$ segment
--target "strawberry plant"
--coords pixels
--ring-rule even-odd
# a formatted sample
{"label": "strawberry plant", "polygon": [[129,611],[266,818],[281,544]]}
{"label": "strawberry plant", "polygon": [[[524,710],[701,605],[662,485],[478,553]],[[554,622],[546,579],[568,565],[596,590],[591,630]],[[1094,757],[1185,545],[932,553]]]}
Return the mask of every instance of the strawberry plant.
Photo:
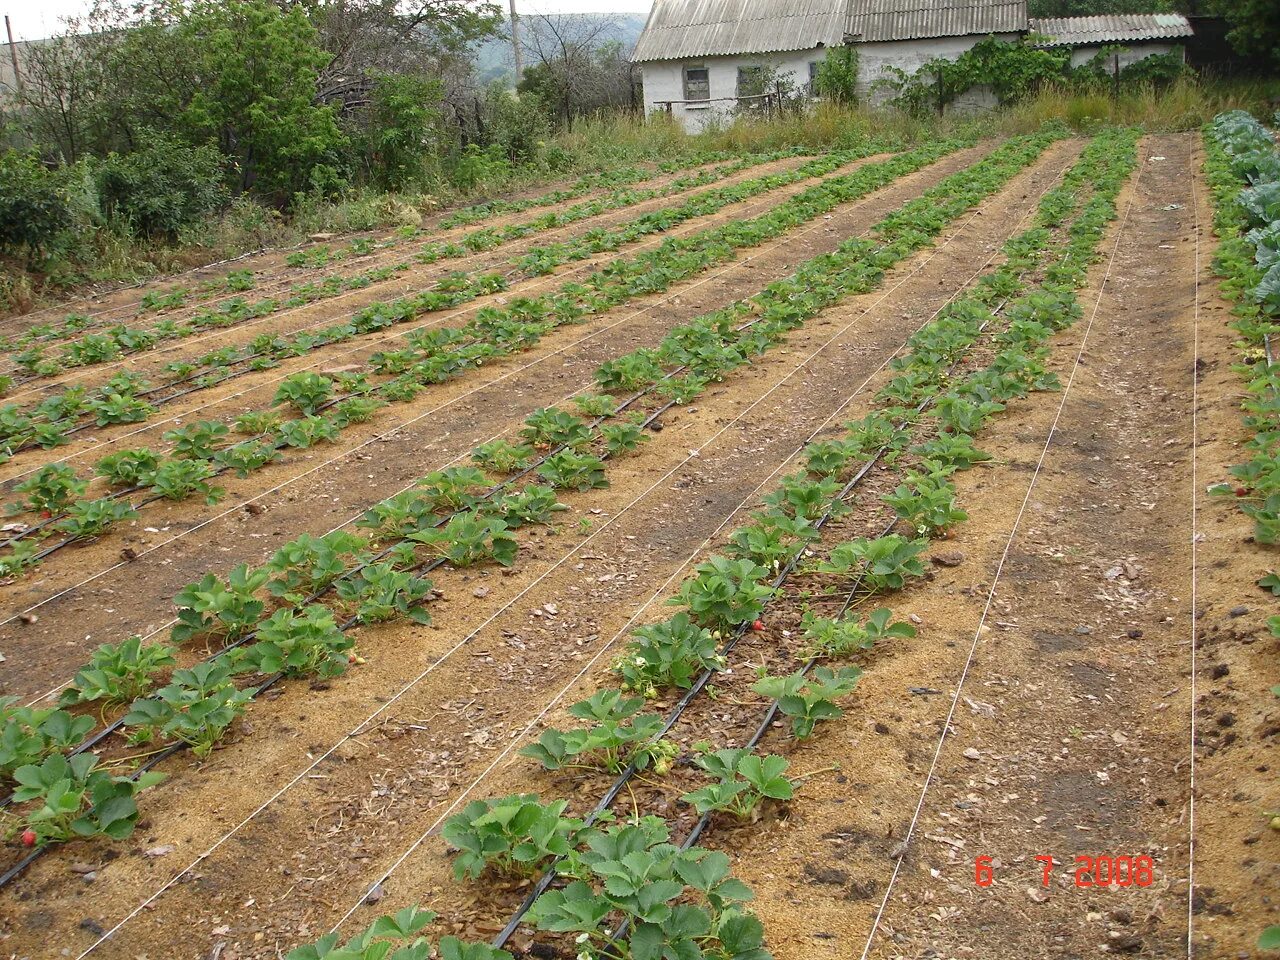
{"label": "strawberry plant", "polygon": [[473,459],[481,466],[503,474],[515,473],[527,468],[533,455],[533,448],[524,444],[516,445],[501,439],[482,444],[473,451]]}
{"label": "strawberry plant", "polygon": [[23,499],[8,505],[7,512],[14,515],[28,510],[49,515],[63,513],[71,503],[83,496],[88,484],[77,476],[73,468],[62,464],[53,464],[41,468],[28,478],[14,487],[14,491],[24,495]]}
{"label": "strawberry plant", "polygon": [[760,582],[768,576],[768,571],[749,560],[734,560],[714,555],[710,560],[696,567],[694,577],[683,582],[676,596],[668,600],[666,604],[686,607],[694,622],[716,633],[755,621],[763,610],[765,603],[776,591]]}
{"label": "strawberry plant", "polygon": [[194,495],[201,495],[209,506],[216,503],[226,494],[224,489],[206,482],[215,475],[215,470],[209,462],[202,460],[188,460],[172,459],[163,461],[156,471],[149,485],[158,496],[173,501],[180,501]]}
{"label": "strawberry plant", "polygon": [[159,690],[151,697],[136,700],[121,722],[132,729],[129,742],[136,744],[150,743],[159,738],[174,739],[187,744],[198,758],[206,758],[254,696],[254,689],[238,690],[234,684],[229,666],[218,662],[205,662],[188,669],[175,671],[169,684]]}
{"label": "strawberry plant", "polygon": [[750,560],[770,571],[778,571],[783,563],[795,555],[801,546],[814,542],[819,536],[817,529],[810,521],[800,518],[793,518],[778,508],[752,514],[753,523],[737,530],[732,534],[727,552],[734,557]]}
{"label": "strawberry plant", "polygon": [[643,428],[637,423],[603,424],[600,429],[601,435],[605,439],[608,456],[618,456],[638,450],[641,444],[649,439],[644,433]]}
{"label": "strawberry plant", "polygon": [[15,697],[0,697],[0,775],[10,778],[18,768],[30,764],[40,764],[48,756],[65,752],[75,748],[95,726],[91,716],[74,716],[66,711],[17,706]]}
{"label": "strawberry plant", "polygon": [[837,439],[812,442],[805,448],[806,468],[809,473],[820,478],[836,478],[842,475],[852,460],[859,457],[862,452],[861,445],[848,440]]}
{"label": "strawberry plant", "polygon": [[575,407],[582,416],[600,418],[613,415],[618,410],[618,403],[614,398],[607,395],[585,394],[574,397],[572,401]]}
{"label": "strawberry plant", "polygon": [[275,437],[279,443],[292,448],[307,449],[319,442],[335,442],[338,438],[341,428],[335,420],[328,417],[308,416],[303,418],[284,421],[276,429]]}
{"label": "strawberry plant", "polygon": [[[586,851],[572,854],[564,873],[574,879],[563,888],[546,891],[533,903],[527,918],[540,930],[574,935],[587,957],[607,956],[623,960],[661,960],[665,958],[715,958],[719,960],[772,960],[763,947],[763,925],[739,906],[753,897],[746,885],[729,876],[730,859],[723,853],[693,846],[685,851],[671,843],[665,822],[653,816],[586,836]],[[614,928],[625,921],[628,930],[615,938]]]}
{"label": "strawberry plant", "polygon": [[64,349],[59,359],[68,367],[91,365],[117,359],[120,355],[120,349],[110,337],[90,334],[79,341],[71,343]]}
{"label": "strawberry plant", "polygon": [[951,434],[974,434],[981,430],[990,416],[1005,409],[1003,405],[989,400],[973,400],[954,393],[941,395],[935,402],[934,409],[944,431]]}
{"label": "strawberry plant", "polygon": [[349,425],[368,422],[373,416],[375,412],[387,405],[386,401],[364,396],[351,396],[333,405],[333,419],[340,427],[344,428]]}
{"label": "strawberry plant", "polygon": [[236,432],[252,436],[258,436],[271,433],[277,429],[281,422],[281,415],[275,411],[250,411],[238,415],[235,419],[233,427]]}
{"label": "strawberry plant", "polygon": [[372,506],[357,522],[358,526],[374,530],[384,538],[402,538],[431,526],[438,519],[416,490],[408,490],[395,495]]}
{"label": "strawberry plant", "polygon": [[802,520],[816,521],[829,511],[835,516],[846,509],[837,498],[843,485],[832,477],[814,479],[804,472],[781,477],[776,488],[763,498],[764,504]]}
{"label": "strawberry plant", "polygon": [[264,602],[256,597],[256,592],[267,584],[270,574],[267,568],[252,570],[243,563],[231,571],[225,583],[212,573],[207,573],[201,580],[187,586],[173,598],[177,611],[177,622],[172,629],[173,640],[179,644],[199,635],[226,644],[237,641],[256,624],[265,607]]}
{"label": "strawberry plant", "polygon": [[107,393],[88,400],[85,405],[86,411],[92,414],[98,426],[103,427],[114,424],[134,423],[146,420],[154,411],[154,407],[140,398],[119,393]]}
{"label": "strawberry plant", "polygon": [[843,712],[836,701],[852,692],[863,671],[856,667],[844,667],[837,670],[821,666],[815,668],[811,677],[799,672],[784,676],[765,676],[751,687],[752,691],[777,700],[779,712],[792,719],[792,736],[799,741],[811,736],[818,722],[839,717]]}
{"label": "strawberry plant", "polygon": [[337,595],[342,602],[356,606],[356,616],[361,623],[377,623],[405,617],[419,624],[429,624],[430,616],[421,604],[430,594],[433,588],[431,581],[418,577],[407,571],[399,571],[392,562],[370,563],[350,576],[337,581]]}
{"label": "strawberry plant", "polygon": [[692,805],[700,816],[713,811],[725,811],[740,819],[754,819],[757,808],[766,799],[784,801],[792,799],[795,785],[784,776],[789,764],[787,760],[776,755],[760,756],[748,749],[723,749],[715,752],[704,750],[695,763],[717,782],[680,796],[683,801]]}
{"label": "strawberry plant", "polygon": [[213,460],[218,466],[232,471],[241,479],[269,464],[282,458],[276,446],[256,440],[247,440],[223,448],[215,454]]}
{"label": "strawberry plant", "polygon": [[355,565],[363,561],[368,542],[363,538],[342,530],[336,530],[319,537],[304,533],[278,549],[262,569],[269,575],[274,575],[267,584],[268,593],[293,604],[301,603],[306,595],[320,592],[346,573],[349,564]]}
{"label": "strawberry plant", "polygon": [[909,540],[895,533],[874,539],[861,538],[835,546],[826,561],[818,563],[814,568],[817,572],[845,576],[860,576],[862,587],[872,594],[902,589],[908,578],[924,576],[924,566],[918,555],[927,547],[927,540]]}
{"label": "strawberry plant", "polygon": [[876,642],[889,638],[908,638],[916,636],[916,630],[911,624],[904,622],[890,622],[892,614],[886,607],[873,612],[864,624],[852,619],[834,620],[815,616],[806,610],[801,623],[805,645],[803,654],[805,658],[839,658],[861,650],[870,649]]}
{"label": "strawberry plant", "polygon": [[622,679],[622,691],[637,693],[647,698],[655,696],[659,689],[672,687],[689,690],[698,675],[707,669],[723,669],[724,661],[718,654],[717,644],[710,631],[693,623],[686,613],[681,612],[666,621],[641,627],[632,632],[635,638],[614,665],[613,670]]}
{"label": "strawberry plant", "polygon": [[433,512],[451,512],[476,507],[480,497],[491,485],[489,478],[479,469],[472,467],[450,467],[443,470],[430,473],[418,483],[419,490],[418,495]]}
{"label": "strawberry plant", "polygon": [[128,488],[149,485],[160,463],[160,456],[148,448],[140,448],[120,451],[99,460],[95,466],[96,473],[105,478],[114,486]]}
{"label": "strawberry plant", "polygon": [[0,580],[15,577],[39,564],[42,549],[38,543],[29,541],[20,541],[11,544],[8,553],[0,556]]}
{"label": "strawberry plant", "polygon": [[967,434],[941,434],[934,438],[910,448],[910,452],[919,456],[956,469],[969,469],[976,463],[988,462],[992,459],[991,455],[975,447],[971,436]]}
{"label": "strawberry plant", "polygon": [[608,482],[605,476],[603,460],[591,454],[579,453],[572,449],[565,449],[547,457],[537,471],[539,477],[556,489],[571,489],[581,491],[608,487]]}
{"label": "strawberry plant", "polygon": [[606,362],[599,367],[595,375],[598,385],[605,390],[639,390],[658,382],[664,375],[663,367],[659,361],[657,351],[650,348],[643,348],[630,354]]}
{"label": "strawberry plant", "polygon": [[510,534],[507,522],[497,517],[485,517],[477,511],[453,516],[443,527],[421,530],[408,535],[408,539],[423,544],[435,554],[457,567],[468,567],[484,561],[492,561],[504,566],[511,566],[515,561],[518,551],[518,541]]}
{"label": "strawberry plant", "polygon": [[119,644],[103,644],[93,654],[87,664],[78,671],[71,685],[61,693],[59,703],[68,706],[100,700],[105,706],[128,703],[149,693],[154,685],[156,675],[164,669],[175,665],[175,648],[163,643],[143,645],[141,638],[135,635]]}
{"label": "strawberry plant", "polygon": [[110,526],[125,519],[136,517],[137,511],[129,501],[107,498],[78,501],[70,505],[67,509],[65,518],[54,524],[53,529],[66,533],[71,540],[84,540],[99,536]]}
{"label": "strawberry plant", "polygon": [[433,957],[443,960],[513,960],[511,954],[482,943],[468,943],[451,936],[443,937],[437,942],[435,952],[427,939],[418,934],[435,919],[436,914],[416,907],[404,908],[395,914],[381,917],[359,934],[340,947],[338,934],[330,932],[313,943],[296,948],[286,955],[285,960],[429,960]]}
{"label": "strawberry plant", "polygon": [[539,408],[525,420],[525,426],[520,433],[521,437],[534,447],[545,449],[561,447],[577,448],[590,444],[592,437],[591,430],[582,420],[565,411],[553,408]]}
{"label": "strawberry plant", "polygon": [[216,421],[199,421],[164,433],[162,439],[173,444],[173,454],[178,457],[194,460],[207,460],[213,456],[216,443],[229,433],[229,429],[226,425]]}
{"label": "strawberry plant", "polygon": [[233,662],[237,671],[245,670],[263,674],[281,673],[289,677],[316,676],[325,679],[341,675],[348,666],[348,652],[353,646],[353,640],[337,627],[332,611],[323,605],[313,604],[296,613],[290,609],[280,609],[258,625],[255,644],[234,651]]}
{"label": "strawberry plant", "polygon": [[278,388],[272,406],[288,404],[305,416],[311,416],[333,397],[334,387],[332,380],[328,377],[311,371],[303,371],[286,377]]}
{"label": "strawberry plant", "polygon": [[563,799],[543,804],[536,795],[524,794],[493,800],[475,800],[445,822],[442,832],[443,838],[457,850],[454,859],[454,880],[461,882],[464,878],[477,879],[487,870],[501,876],[535,877],[552,859],[566,856],[573,847],[583,826],[582,821],[564,816],[569,801]]}
{"label": "strawberry plant", "polygon": [[125,839],[133,832],[138,816],[135,798],[138,793],[164,779],[163,774],[148,772],[131,781],[125,777],[113,777],[107,772],[96,769],[98,758],[89,752],[68,758],[56,753],[37,765],[25,765],[15,772],[16,788],[13,795],[14,803],[33,804],[24,814],[25,827],[35,833],[37,843],[64,842],[75,837],[105,836],[117,840]]}
{"label": "strawberry plant", "polygon": [[629,765],[643,770],[652,765],[657,773],[665,775],[674,756],[667,744],[654,742],[664,725],[663,717],[652,714],[639,714],[645,703],[642,697],[628,698],[619,690],[600,690],[589,699],[574,704],[568,711],[571,717],[591,722],[589,727],[561,731],[554,729],[545,730],[539,741],[520,749],[520,754],[538,761],[546,770],[557,770],[568,767],[604,770],[616,774]]}
{"label": "strawberry plant", "polygon": [[502,519],[512,530],[528,524],[549,524],[555,513],[567,511],[570,507],[557,501],[555,490],[550,487],[532,484],[514,493],[507,494],[484,509]]}
{"label": "strawberry plant", "polygon": [[911,524],[916,533],[921,536],[934,537],[954,524],[966,521],[969,515],[956,506],[956,492],[953,484],[942,476],[911,471],[907,475],[904,483],[898,485],[893,493],[882,496],[882,501],[892,508],[899,517]]}

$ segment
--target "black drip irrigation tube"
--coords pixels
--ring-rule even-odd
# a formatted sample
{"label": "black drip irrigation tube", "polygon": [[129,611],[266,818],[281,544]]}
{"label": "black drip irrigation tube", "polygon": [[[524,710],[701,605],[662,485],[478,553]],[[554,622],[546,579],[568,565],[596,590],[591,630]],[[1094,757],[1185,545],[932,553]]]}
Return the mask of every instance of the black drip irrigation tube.
{"label": "black drip irrigation tube", "polygon": [[[531,474],[551,457],[569,448],[563,444],[543,455],[522,470],[477,497],[476,504],[490,500],[503,490]],[[301,603],[294,605],[294,609],[300,609],[322,597],[339,581],[350,578],[393,552],[398,544],[385,548],[340,576],[320,590],[313,593]],[[8,885],[44,854],[61,843],[49,843],[34,849],[0,876],[0,890]],[[190,745],[181,741],[169,745],[150,757],[126,777],[135,780],[171,757],[187,749]],[[67,756],[75,756],[87,752],[124,727],[123,718],[118,718],[70,751]],[[656,383],[624,400],[611,414],[595,418],[591,424],[593,428],[650,394],[657,387]],[[218,653],[202,662],[211,662],[252,641],[257,633],[255,629],[222,648]],[[404,572],[428,573],[448,563],[445,557],[437,557],[407,568]],[[254,699],[287,677],[285,673],[279,672],[268,676],[253,691]],[[669,399],[639,424],[642,429],[647,428],[678,402]],[[439,529],[454,517],[470,512],[469,506],[437,519],[427,529]],[[340,631],[345,632],[361,623],[357,614],[336,625]],[[0,799],[0,810],[10,806],[14,801],[12,793]],[[660,382],[670,379],[686,368],[682,366],[664,375]],[[739,329],[744,329],[758,321],[753,320]],[[607,451],[600,459],[609,457]]]}
{"label": "black drip irrigation tube", "polygon": [[[493,947],[502,948],[514,934],[526,914],[536,900],[549,889],[557,876],[556,866],[564,857],[554,859],[497,936],[490,942]],[[835,503],[844,501],[890,449],[890,444],[883,445],[855,472],[814,525],[814,529],[822,529],[831,518]],[[658,741],[670,731],[690,704],[718,671],[708,667],[674,706],[662,728],[650,742]],[[609,808],[638,771],[632,762],[615,780],[609,789],[584,820],[584,826],[590,826]],[[770,584],[775,591],[791,576],[808,550],[808,545],[803,543]],[[775,699],[768,708],[764,719],[746,745],[745,749],[754,749],[776,717],[779,703]],[[714,810],[701,816],[682,845],[682,849],[690,848],[707,828]],[[749,629],[746,623],[736,629],[733,637],[722,646],[719,656],[729,654]],[[848,610],[865,575],[860,573],[855,579],[837,617],[841,616]],[[929,396],[916,406],[916,415],[924,412],[932,403],[934,396]],[[816,663],[818,658],[809,658],[799,672],[805,675]],[[888,535],[900,521],[897,517],[884,528],[881,536]],[[1008,297],[991,311],[994,319],[1009,302]],[[615,940],[625,931],[627,924],[624,920],[611,937]],[[802,448],[812,442],[824,428],[820,428],[807,438]],[[979,335],[991,324],[989,319],[980,326]],[[960,362],[959,358],[950,368],[949,374]],[[902,421],[897,428],[905,426],[907,421]]]}

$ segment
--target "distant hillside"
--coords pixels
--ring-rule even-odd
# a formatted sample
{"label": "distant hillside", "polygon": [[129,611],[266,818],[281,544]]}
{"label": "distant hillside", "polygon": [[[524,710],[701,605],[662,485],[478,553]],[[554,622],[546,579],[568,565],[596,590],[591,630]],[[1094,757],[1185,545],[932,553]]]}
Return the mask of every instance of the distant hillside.
{"label": "distant hillside", "polygon": [[[481,82],[487,83],[496,80],[513,80],[513,58],[509,38],[488,40],[476,48],[474,55],[475,71]],[[646,22],[646,15],[642,13],[622,13],[614,14],[602,13],[600,14],[548,15],[546,19],[554,21],[592,18],[610,21],[610,25],[602,35],[602,39],[620,41],[627,53],[633,49]],[[522,25],[530,27],[536,16],[522,17]],[[531,62],[535,59],[531,53],[526,53],[526,62]],[[523,42],[523,47],[528,51],[528,44]]]}

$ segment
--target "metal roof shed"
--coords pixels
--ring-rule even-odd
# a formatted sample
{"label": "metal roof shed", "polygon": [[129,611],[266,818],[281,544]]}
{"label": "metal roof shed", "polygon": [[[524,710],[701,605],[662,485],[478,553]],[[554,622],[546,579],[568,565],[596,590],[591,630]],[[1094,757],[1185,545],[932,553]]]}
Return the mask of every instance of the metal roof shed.
{"label": "metal roof shed", "polygon": [[1133,14],[1063,18],[1034,18],[1029,21],[1029,33],[1047,38],[1036,44],[1043,47],[1074,46],[1129,43],[1189,37],[1194,34],[1187,17],[1176,14]]}

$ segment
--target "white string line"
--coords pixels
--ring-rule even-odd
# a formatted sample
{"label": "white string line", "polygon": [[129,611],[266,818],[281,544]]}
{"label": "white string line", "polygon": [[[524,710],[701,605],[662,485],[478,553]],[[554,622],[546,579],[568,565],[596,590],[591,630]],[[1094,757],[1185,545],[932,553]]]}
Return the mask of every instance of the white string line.
{"label": "white string line", "polygon": [[[74,584],[67,587],[0,621],[2,626],[98,579],[107,574],[191,534],[237,511],[247,504],[262,499],[321,469],[348,458],[366,446],[381,440],[480,391],[487,389],[558,355],[575,348],[598,336],[720,277],[828,225],[823,219],[795,233],[789,232],[774,242],[741,259],[731,261],[723,267],[657,300],[582,338],[528,363],[515,368],[417,416],[401,423],[347,451],[318,464],[308,470],[238,503],[175,535],[136,554],[133,560],[118,562]],[[886,185],[885,190],[900,182],[900,178]],[[857,236],[865,236],[871,232],[869,228]],[[921,170],[905,175],[912,177]],[[363,509],[350,522],[363,514]],[[850,203],[861,202],[861,198]]]}
{"label": "white string line", "polygon": [[[149,279],[108,291],[107,294],[131,290],[138,290],[146,286],[169,283],[199,272],[239,262],[252,257],[282,254],[298,250],[319,242],[300,242],[288,246],[262,247],[231,257],[197,266],[158,278]],[[89,296],[83,296],[77,299],[49,306],[30,313],[12,318],[30,322],[37,320],[48,314],[70,311],[74,312],[77,306],[100,303],[100,299]],[[355,231],[344,236],[356,237],[370,235],[384,239],[396,232],[390,228],[375,229],[366,231]],[[443,238],[457,231],[467,229],[470,223],[455,227],[443,228],[433,227],[435,238]],[[715,161],[682,168],[686,173],[705,167],[713,167],[718,165]],[[665,174],[655,169],[653,175],[636,181],[635,185],[661,178]],[[593,195],[589,192],[580,196],[580,200],[587,200]],[[518,216],[528,210],[512,212],[509,217]],[[102,314],[95,314],[90,310],[89,315],[95,319]],[[609,193],[609,188],[601,186],[600,191]],[[446,216],[453,215],[447,211],[439,211]],[[103,312],[114,309],[106,306]],[[459,207],[454,213],[467,207]]]}
{"label": "white string line", "polygon": [[[517,743],[523,742],[548,713],[563,699],[617,642],[670,587],[708,546],[759,494],[780,473],[824,430],[846,410],[866,387],[892,360],[903,352],[910,337],[927,326],[996,259],[1001,249],[997,246],[982,266],[949,295],[947,299],[873,369],[832,413],[825,419],[755,487],[693,551],[583,667],[508,744],[476,778],[365,892],[331,929],[334,933],[356,912],[375,888],[384,883],[438,829],[445,819],[465,801],[510,753]],[[843,335],[854,324],[866,321],[876,308],[916,275],[977,217],[975,211],[952,236],[862,313],[816,351],[773,389],[782,384]],[[1034,205],[1015,225],[1008,236],[1013,235],[1035,210]],[[1040,196],[1052,189],[1061,173],[1060,169]]]}
{"label": "white string line", "polygon": [[1194,957],[1195,842],[1197,665],[1198,551],[1198,389],[1199,365],[1200,273],[1201,268],[1199,203],[1197,184],[1198,170],[1195,163],[1195,133],[1188,136],[1188,175],[1191,190],[1194,234],[1195,280],[1192,340],[1193,348],[1191,403],[1191,427],[1192,433],[1191,456],[1190,631],[1189,781],[1188,834],[1187,949],[1188,960]]}
{"label": "white string line", "polygon": [[913,815],[861,955],[861,960],[867,960],[881,921],[908,850],[930,786],[938,766],[943,748],[988,615],[994,599],[996,589],[1016,536],[1020,524],[1045,461],[1083,357],[1092,327],[1104,298],[1104,294],[1145,166],[1140,167],[1116,237],[1098,293],[1059,404],[1026,492],[1020,505],[996,568],[972,643],[959,679]]}
{"label": "white string line", "polygon": [[[698,187],[685,189],[666,197],[654,197],[633,206],[614,209],[553,228],[538,236],[530,235],[508,241],[490,250],[475,252],[460,258],[422,265],[425,269],[407,271],[401,275],[306,304],[276,312],[227,328],[209,331],[192,338],[184,339],[108,363],[85,368],[69,376],[46,383],[28,387],[8,397],[6,401],[15,401],[30,394],[72,385],[89,377],[143,360],[161,358],[173,352],[195,346],[210,339],[223,338],[247,332],[260,325],[282,321],[295,314],[321,305],[327,307],[339,306],[347,299],[371,292],[381,284],[398,282],[411,286],[420,280],[431,279],[436,272],[443,276],[465,269],[468,263],[486,257],[492,258],[495,253],[501,256],[503,247],[512,247],[525,240],[548,237],[571,232],[573,228],[584,224],[588,226],[594,221],[615,214],[636,213],[648,203],[661,209],[661,203],[687,195],[691,198],[698,195]],[[659,244],[664,237],[694,231],[702,221],[721,212],[701,216],[656,238],[650,237],[627,246],[634,252]],[[543,283],[531,285],[528,289],[537,289],[564,278],[591,268],[610,251],[603,251],[587,260],[576,263],[572,269],[552,277],[524,279],[544,279]],[[779,191],[804,184],[810,177],[770,190],[758,195],[725,205],[730,207],[740,204],[746,205],[762,199]],[[294,335],[307,332],[332,321],[335,317],[325,317],[292,331]],[[410,255],[417,249],[439,241],[434,237],[397,252],[401,257]],[[702,185],[711,189],[734,185],[736,179],[730,178],[723,181]],[[755,172],[758,179],[757,168],[748,168],[735,175],[741,179],[752,179],[751,174]],[[376,263],[367,262],[359,265],[362,272],[376,268]],[[511,257],[502,257],[494,266],[495,268],[510,263]],[[852,164],[864,162],[866,158],[860,158],[835,169],[842,169]],[[339,271],[328,276],[343,276]],[[340,357],[356,350],[351,350],[336,356]],[[462,312],[469,312],[479,307],[472,307]],[[200,306],[207,307],[212,304],[206,303]],[[448,267],[440,266],[448,262]],[[349,276],[359,276],[358,272]],[[395,339],[394,335],[386,339]]]}
{"label": "white string line", "polygon": [[[63,690],[71,684],[72,680],[67,680],[59,684],[45,693],[29,701],[27,706],[32,706]],[[631,319],[652,308],[658,306],[682,294],[672,294],[646,307],[643,307],[614,324],[611,326],[616,326],[621,323]],[[750,256],[739,261],[735,261],[733,266],[740,266],[750,261],[771,251],[775,248],[784,244],[789,241],[778,241],[767,248],[763,248]],[[177,618],[175,617],[155,628],[141,637],[142,641],[146,642],[173,625],[177,622]],[[682,293],[695,288],[727,272],[732,267],[727,267],[716,274],[710,275],[698,281],[686,288],[682,288]],[[330,534],[347,526],[359,519],[366,511],[363,510],[338,524],[329,531]],[[583,390],[588,388],[578,387],[554,402],[555,405],[565,402],[575,396]],[[443,468],[458,462],[470,455],[470,451],[464,451],[451,460],[445,462],[440,466]],[[579,345],[611,328],[607,327],[569,345],[571,347]],[[412,480],[394,494],[392,496],[398,495],[412,488],[418,483],[421,478],[419,477]],[[506,427],[497,433],[491,436],[487,442],[498,439],[507,433],[517,428],[515,427]],[[230,513],[234,512],[239,507],[229,509],[218,516],[213,517],[207,522],[211,523]],[[813,227],[807,228],[802,232],[794,236],[795,240],[811,231],[819,226],[815,224]],[[868,228],[855,236],[863,238],[870,234],[873,228]],[[122,565],[117,563],[114,567],[102,571],[92,579],[109,572],[117,567]],[[177,536],[168,541],[164,544],[157,544],[156,548],[162,547],[184,535],[185,533]],[[69,590],[74,590],[88,582],[87,580],[80,584],[65,589]],[[42,602],[47,602],[56,599],[61,594],[55,594]],[[253,499],[258,499],[272,492],[273,491],[267,491]],[[526,365],[523,369],[542,361],[538,360]],[[951,240],[947,240],[943,245],[938,248],[940,251]],[[13,617],[6,621],[0,622],[0,627],[14,618]],[[335,462],[342,457],[335,457],[329,463]],[[192,528],[193,529],[185,532],[187,533],[194,532],[197,528]],[[487,386],[499,381],[492,381],[491,383],[480,386]],[[877,300],[877,304],[873,304],[872,309],[880,302]],[[251,502],[249,499],[240,504]],[[21,617],[21,613],[17,615]]]}
{"label": "white string line", "polygon": [[[936,318],[941,311],[949,303],[980,273],[987,268],[999,253],[998,249],[991,255],[983,266],[962,287],[957,289],[925,322],[926,324]],[[29,701],[26,705],[33,706],[66,688],[71,684],[72,680],[67,680],[57,685],[45,693],[38,696]],[[926,259],[912,274],[908,274],[905,278],[888,291],[869,307],[866,312],[869,313],[873,310],[888,296],[895,292],[904,283],[928,262]],[[149,632],[141,636],[141,640],[145,643],[177,622],[177,618],[175,617],[155,628]],[[328,531],[331,534],[349,525],[357,520],[366,512],[362,511],[343,521]],[[444,468],[456,463],[469,456],[469,451],[464,451],[452,459],[443,463],[440,468]],[[586,388],[577,388],[554,402],[554,405],[558,405],[569,400]],[[849,398],[841,406],[819,429],[823,428],[849,404],[853,400],[854,396],[852,393]],[[419,482],[420,478],[415,478],[390,496],[394,496],[393,497],[412,488]],[[482,441],[482,443],[496,440],[512,430],[517,429],[514,427],[507,427],[490,437],[487,441]],[[1023,216],[1014,229],[1015,231],[1022,225],[1034,210]],[[955,238],[954,235],[937,248],[937,253],[950,244],[951,240]],[[971,215],[956,232],[957,234],[967,227],[972,218]],[[866,237],[871,231],[871,227],[855,236],[862,237]],[[1042,193],[1041,196],[1048,192],[1053,186],[1052,182]],[[768,478],[772,479],[772,475],[776,475],[777,471]],[[654,306],[660,305],[661,302],[654,304]],[[761,250],[761,254],[768,251]],[[873,374],[879,372],[879,368]],[[892,354],[889,359],[892,359]],[[745,260],[740,263],[746,262]]]}
{"label": "white string line", "polygon": [[[355,738],[372,722],[398,702],[439,666],[469,642],[619,519],[699,455],[699,451],[717,440],[851,328],[866,318],[874,308],[936,257],[971,224],[981,211],[976,209],[962,225],[892,289],[884,294],[863,314],[848,323],[784,377],[706,440],[698,450],[693,451],[517,594],[502,607],[405,685],[400,690],[321,755],[315,759],[286,784],[123,918],[80,955],[76,960],[82,960],[118,931],[140,912],[146,909],[184,876],[206,859],[349,740]],[[392,871],[425,840],[425,835],[397,862]],[[510,744],[493,762],[498,763],[512,749]],[[540,717],[550,710],[563,693],[545,707]],[[588,665],[595,664],[607,649],[607,644]],[[761,488],[757,487],[744,504]],[[891,357],[885,360],[880,369],[890,361]]]}
{"label": "white string line", "polygon": [[[479,297],[466,305],[441,312],[429,311],[430,317],[422,322],[393,331],[377,331],[378,336],[373,339],[362,336],[359,341],[336,353],[327,352],[322,348],[312,353],[315,361],[210,400],[159,420],[150,420],[106,441],[90,442],[97,434],[87,434],[81,448],[55,459],[47,460],[6,478],[3,483],[9,484],[23,479],[48,466],[102,453],[104,449],[136,436],[191,417],[209,408],[221,406],[252,393],[267,389],[298,373],[324,366],[330,366],[354,354],[379,348],[392,341],[404,339],[412,334],[482,310],[496,302],[505,302],[511,298],[547,290],[598,270],[600,266],[624,256],[633,257],[660,247],[668,239],[709,230],[708,221],[725,210],[740,204],[754,217],[764,210],[779,206],[804,190],[797,190],[779,198],[782,192],[802,185],[806,181],[798,181],[723,208],[672,229],[625,246],[624,250],[604,251],[561,272],[547,277],[524,278],[515,286],[499,293]],[[243,332],[253,325],[274,321],[294,311],[284,311],[236,327],[232,330],[214,332],[207,336],[223,336]],[[763,248],[748,257],[734,260],[709,278],[718,276],[767,252],[769,248]],[[835,175],[847,176],[871,158],[861,158],[837,168],[847,173],[825,175],[819,182]],[[301,334],[334,321],[335,316],[328,316],[292,332]],[[152,358],[195,342],[187,340],[147,355]],[[793,237],[803,236],[820,224],[816,224]],[[338,298],[322,301],[329,306]],[[130,358],[120,363],[132,362],[139,358]],[[656,306],[666,301],[668,297],[652,305]],[[208,389],[215,389],[221,384],[214,384]],[[366,292],[366,288],[352,293]]]}

